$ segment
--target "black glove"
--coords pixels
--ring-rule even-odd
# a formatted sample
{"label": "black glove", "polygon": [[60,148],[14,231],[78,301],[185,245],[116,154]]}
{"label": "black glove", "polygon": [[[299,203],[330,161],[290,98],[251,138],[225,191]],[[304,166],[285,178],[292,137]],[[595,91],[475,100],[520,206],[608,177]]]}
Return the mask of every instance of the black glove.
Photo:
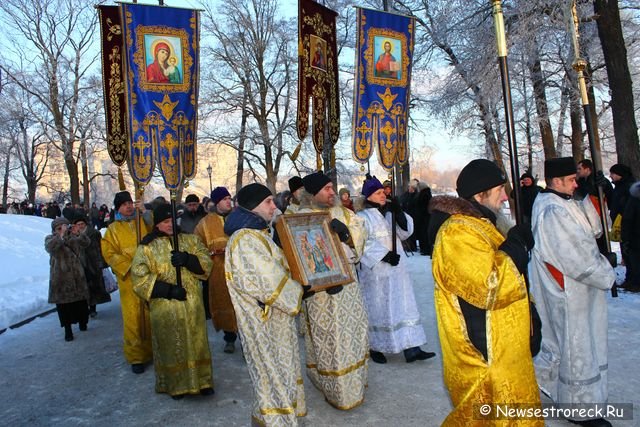
{"label": "black glove", "polygon": [[277,229],[275,226],[273,229],[273,234],[272,239],[275,244],[282,249],[282,246]]}
{"label": "black glove", "polygon": [[171,284],[163,281],[157,280],[154,285],[154,287],[151,294],[151,298],[157,298],[174,299],[182,301],[186,301],[186,291],[183,287]]}
{"label": "black glove", "polygon": [[186,267],[187,269],[195,274],[203,274],[204,271],[198,259],[195,255],[185,252],[172,251],[171,262],[174,267]]}
{"label": "black glove", "polygon": [[598,170],[594,175],[594,180],[595,184],[604,188],[609,182],[605,176],[602,170]]}
{"label": "black glove", "polygon": [[393,266],[397,266],[400,260],[400,255],[392,251],[389,251],[382,259],[381,261],[385,262]]}
{"label": "black glove", "polygon": [[331,229],[337,234],[341,242],[346,242],[349,240],[350,236],[349,230],[347,226],[343,223],[337,219],[336,220],[335,218],[331,220],[330,225]]}
{"label": "black glove", "polygon": [[509,230],[507,235],[507,239],[512,239],[522,244],[529,251],[533,248],[535,243],[533,235],[531,230],[530,225],[522,224],[517,224]]}
{"label": "black glove", "polygon": [[527,225],[516,225],[509,230],[506,240],[500,245],[499,249],[506,253],[513,261],[520,273],[526,275],[529,258],[529,251],[534,245],[534,239],[531,231]]}
{"label": "black glove", "polygon": [[612,252],[607,252],[603,254],[612,267],[615,268],[617,265],[617,257],[616,253]]}
{"label": "black glove", "polygon": [[326,293],[330,295],[334,295],[337,294],[343,290],[343,286],[341,285],[327,289],[326,292]]}
{"label": "black glove", "polygon": [[259,307],[263,310],[265,309],[265,304],[262,302],[258,300],[257,299],[257,303]]}
{"label": "black glove", "polygon": [[302,285],[303,292],[302,299],[306,299],[316,294],[314,293],[316,292],[311,291],[311,285]]}
{"label": "black glove", "polygon": [[388,211],[389,211],[395,214],[396,222],[398,226],[402,229],[406,231],[408,230],[407,225],[407,220],[405,214],[402,209],[400,204],[397,199],[398,198],[394,198],[387,201]]}

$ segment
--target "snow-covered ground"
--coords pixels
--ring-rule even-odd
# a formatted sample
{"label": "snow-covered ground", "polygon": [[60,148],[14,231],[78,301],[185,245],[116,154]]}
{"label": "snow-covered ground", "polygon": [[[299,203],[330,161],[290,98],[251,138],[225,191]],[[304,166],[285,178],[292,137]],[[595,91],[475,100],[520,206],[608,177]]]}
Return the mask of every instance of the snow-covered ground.
{"label": "snow-covered ground", "polygon": [[[143,375],[132,374],[122,355],[122,328],[117,291],[112,302],[98,306],[98,317],[90,320],[88,332],[80,332],[74,327],[75,341],[65,342],[56,314],[36,318],[33,322],[0,333],[0,424],[14,426],[140,425],[193,426],[248,426],[252,399],[251,385],[241,353],[229,354],[222,353],[222,333],[216,333],[208,321],[208,332],[213,361],[213,371],[216,394],[212,397],[189,397],[177,402],[153,391],[155,378],[151,365]],[[428,341],[423,348],[437,353],[437,358],[406,365],[401,355],[391,355],[387,365],[369,364],[369,380],[364,405],[344,413],[329,406],[318,391],[305,379],[308,414],[300,423],[307,426],[438,426],[452,408],[442,381],[442,363],[435,322],[430,258],[415,254],[407,260]],[[50,233],[50,220],[34,217],[0,214],[0,268],[0,330],[53,308],[47,303],[49,260],[43,246],[45,234]],[[609,403],[634,403],[635,420],[614,422],[614,426],[640,426],[640,378],[637,367],[640,350],[640,295],[621,292],[619,298],[609,298]],[[571,426],[565,421],[547,420],[549,426]]]}

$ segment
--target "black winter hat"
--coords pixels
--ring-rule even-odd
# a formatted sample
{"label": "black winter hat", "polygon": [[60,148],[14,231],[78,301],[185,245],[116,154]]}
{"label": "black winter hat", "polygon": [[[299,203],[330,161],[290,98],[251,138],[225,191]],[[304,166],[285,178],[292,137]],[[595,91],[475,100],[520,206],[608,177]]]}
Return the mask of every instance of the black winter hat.
{"label": "black winter hat", "polygon": [[544,169],[545,167],[545,178],[548,179],[558,177],[563,177],[571,175],[576,174],[576,165],[573,157],[562,157],[560,158],[556,158],[545,160]]}
{"label": "black winter hat", "polygon": [[259,205],[268,197],[273,195],[271,191],[265,186],[261,184],[257,183],[253,183],[243,187],[237,194],[237,201],[238,205],[250,211]]}
{"label": "black winter hat", "polygon": [[170,204],[161,204],[153,209],[153,220],[154,226],[167,219],[172,217],[172,208]]}
{"label": "black winter hat", "polygon": [[190,194],[186,197],[185,202],[186,203],[199,203],[200,201],[198,196],[194,194]]}
{"label": "black winter hat", "polygon": [[133,202],[131,195],[128,191],[117,192],[114,198],[114,206],[116,211],[118,211],[120,206],[124,203],[127,202]]}
{"label": "black winter hat", "polygon": [[613,165],[610,169],[610,173],[613,173],[625,178],[632,176],[631,169],[627,166],[623,164],[618,163]]}
{"label": "black winter hat", "polygon": [[324,186],[331,182],[331,179],[320,171],[313,173],[308,175],[302,178],[305,190],[311,194],[315,196]]}
{"label": "black winter hat", "polygon": [[88,224],[88,221],[86,215],[85,215],[81,212],[77,210],[74,210],[71,215],[70,221],[73,225],[79,222],[85,222],[85,224]]}
{"label": "black winter hat", "polygon": [[456,182],[458,195],[462,198],[468,199],[474,195],[490,189],[506,182],[506,178],[502,170],[493,162],[486,159],[475,159],[466,165],[461,171]]}
{"label": "black winter hat", "polygon": [[294,176],[288,180],[289,190],[293,193],[303,186],[303,182],[302,178],[298,176]]}

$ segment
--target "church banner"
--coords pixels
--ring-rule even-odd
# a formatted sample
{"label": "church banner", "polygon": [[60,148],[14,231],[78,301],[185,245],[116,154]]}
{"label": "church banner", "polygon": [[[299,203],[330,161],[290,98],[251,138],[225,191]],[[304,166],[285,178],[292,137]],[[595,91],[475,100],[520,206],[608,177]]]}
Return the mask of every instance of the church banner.
{"label": "church banner", "polygon": [[356,81],[354,87],[354,112],[352,153],[355,161],[366,164],[376,147],[380,165],[387,170],[393,169],[394,164],[405,164],[408,158],[408,150],[407,135],[411,69],[414,42],[415,20],[410,17],[380,11],[358,8],[358,32],[356,50]]}
{"label": "church banner", "polygon": [[324,124],[326,116],[329,128],[329,138],[332,145],[338,142],[340,131],[340,118],[338,84],[338,63],[336,39],[336,21],[337,13],[311,0],[299,0],[299,45],[298,49],[299,63],[297,126],[298,137],[302,140],[306,137],[309,125],[309,101],[311,97],[312,109],[312,139],[317,153],[321,153],[325,142]]}
{"label": "church banner", "polygon": [[120,12],[118,6],[111,6],[99,5],[98,9],[101,32],[101,55],[103,86],[103,94],[106,122],[107,150],[112,162],[120,167],[124,165],[128,157],[128,140],[126,130],[126,105],[124,85],[123,64],[123,47],[122,28],[120,18]]}
{"label": "church banner", "polygon": [[133,179],[144,185],[151,179],[156,161],[167,190],[178,190],[182,185],[184,180],[192,178],[196,171],[196,136],[199,69],[199,15],[195,10],[136,4],[120,4],[120,8],[126,52],[125,59],[126,92],[128,111],[127,124],[129,132],[130,168]]}

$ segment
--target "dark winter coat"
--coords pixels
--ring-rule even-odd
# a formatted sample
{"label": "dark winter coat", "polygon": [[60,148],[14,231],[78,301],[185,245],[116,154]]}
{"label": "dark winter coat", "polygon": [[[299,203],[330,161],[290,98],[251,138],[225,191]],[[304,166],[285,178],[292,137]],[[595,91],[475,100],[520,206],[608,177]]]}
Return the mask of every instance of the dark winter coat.
{"label": "dark winter coat", "polygon": [[50,270],[49,293],[48,302],[54,304],[64,304],[84,300],[89,300],[89,294],[84,270],[80,256],[81,252],[86,250],[89,246],[91,242],[89,237],[86,234],[82,233],[78,235],[66,234],[63,239],[57,234],[48,235],[45,239],[45,249],[50,255]]}
{"label": "dark winter coat", "polygon": [[93,305],[105,303],[111,301],[111,297],[105,288],[104,279],[101,271],[108,266],[103,258],[101,250],[101,242],[102,236],[99,231],[91,227],[87,227],[85,232],[90,239],[90,244],[86,249],[81,252],[81,261],[83,265],[90,296],[89,304]]}
{"label": "dark winter coat", "polygon": [[630,249],[640,251],[640,181],[633,184],[630,189],[630,196],[623,214],[622,219],[621,241],[629,246]]}
{"label": "dark winter coat", "polygon": [[202,205],[199,205],[196,212],[192,212],[185,210],[179,219],[179,224],[183,232],[187,233],[192,234],[195,228],[199,221],[207,215]]}
{"label": "dark winter coat", "polygon": [[634,181],[632,177],[625,177],[614,183],[615,187],[607,196],[611,220],[614,221],[618,214],[623,214],[627,201],[629,198],[629,190]]}

